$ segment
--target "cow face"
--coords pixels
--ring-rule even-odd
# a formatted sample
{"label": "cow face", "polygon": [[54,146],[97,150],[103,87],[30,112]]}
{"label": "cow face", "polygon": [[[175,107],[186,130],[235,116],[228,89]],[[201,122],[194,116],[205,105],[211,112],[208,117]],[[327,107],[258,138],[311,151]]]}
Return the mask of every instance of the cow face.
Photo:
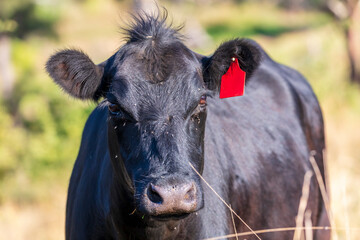
{"label": "cow face", "polygon": [[[204,160],[204,135],[206,115],[206,102],[207,90],[202,79],[201,66],[195,55],[180,43],[169,44],[161,52],[150,54],[151,58],[145,53],[147,47],[152,47],[151,39],[142,44],[149,44],[144,51],[139,43],[128,43],[108,62],[105,68],[111,83],[109,90],[106,94],[106,104],[109,110],[109,146],[115,168],[120,169],[123,163],[130,180],[130,185],[134,186],[135,200],[138,210],[154,216],[175,215],[183,215],[194,211],[202,207],[202,192],[199,178],[191,168],[190,164],[196,167],[197,171],[202,172]],[[121,160],[117,159],[113,156],[118,156]]]}
{"label": "cow face", "polygon": [[56,83],[71,95],[83,99],[96,99],[104,97],[100,107],[108,107],[108,144],[115,178],[120,185],[130,192],[137,211],[155,218],[180,218],[203,207],[203,195],[199,177],[193,168],[202,174],[204,163],[204,140],[206,116],[206,98],[215,96],[218,91],[221,77],[229,68],[232,58],[236,57],[249,77],[258,64],[260,55],[257,47],[247,40],[233,40],[225,43],[210,57],[203,57],[187,49],[182,43],[176,30],[166,27],[163,21],[149,17],[145,19],[138,19],[128,32],[128,41],[120,50],[105,62],[96,66],[84,53],[73,50],[61,51],[50,58],[47,64],[47,70]]}

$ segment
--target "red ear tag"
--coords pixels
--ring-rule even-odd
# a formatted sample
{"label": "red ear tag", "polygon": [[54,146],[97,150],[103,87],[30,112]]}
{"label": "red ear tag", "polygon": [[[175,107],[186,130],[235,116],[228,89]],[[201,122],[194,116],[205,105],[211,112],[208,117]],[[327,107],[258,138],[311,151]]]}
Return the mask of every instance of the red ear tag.
{"label": "red ear tag", "polygon": [[236,57],[234,62],[233,60],[227,72],[223,75],[221,79],[220,94],[219,98],[226,98],[238,96],[242,96],[244,94],[245,80],[246,73],[242,70],[241,70],[239,66],[238,60]]}

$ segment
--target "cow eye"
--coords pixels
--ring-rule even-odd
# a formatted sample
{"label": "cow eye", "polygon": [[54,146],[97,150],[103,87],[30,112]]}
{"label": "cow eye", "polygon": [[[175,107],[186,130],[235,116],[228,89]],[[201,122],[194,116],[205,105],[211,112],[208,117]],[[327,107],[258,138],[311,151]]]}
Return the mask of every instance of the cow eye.
{"label": "cow eye", "polygon": [[200,105],[206,105],[206,95],[202,95],[199,102]]}
{"label": "cow eye", "polygon": [[207,104],[206,99],[206,95],[202,95],[199,102],[200,108],[201,111],[205,110]]}
{"label": "cow eye", "polygon": [[113,115],[118,115],[120,111],[120,107],[116,104],[110,103],[112,104],[108,105],[109,112]]}

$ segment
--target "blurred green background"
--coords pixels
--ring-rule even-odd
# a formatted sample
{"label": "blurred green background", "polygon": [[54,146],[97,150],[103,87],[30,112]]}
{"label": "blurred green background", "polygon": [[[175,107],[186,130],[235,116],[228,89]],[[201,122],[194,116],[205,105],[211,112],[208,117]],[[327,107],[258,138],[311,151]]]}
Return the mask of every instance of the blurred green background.
{"label": "blurred green background", "polygon": [[[48,57],[57,50],[64,48],[82,49],[97,63],[106,59],[116,51],[123,42],[120,27],[125,25],[133,11],[140,8],[153,9],[154,1],[141,0],[0,0],[0,190],[0,239],[64,239],[64,226],[66,191],[73,164],[78,151],[83,127],[88,116],[95,107],[95,103],[78,101],[68,96],[59,89],[45,73],[44,66]],[[211,54],[222,41],[236,37],[248,37],[257,40],[275,60],[295,68],[307,77],[318,97],[324,113],[327,139],[328,174],[333,212],[337,228],[346,228],[336,232],[339,239],[358,239],[360,224],[360,192],[357,188],[360,181],[360,14],[359,1],[295,0],[290,1],[274,0],[247,1],[243,0],[166,0],[158,2],[167,8],[175,25],[185,23],[182,33],[187,36],[187,45],[202,54]]]}

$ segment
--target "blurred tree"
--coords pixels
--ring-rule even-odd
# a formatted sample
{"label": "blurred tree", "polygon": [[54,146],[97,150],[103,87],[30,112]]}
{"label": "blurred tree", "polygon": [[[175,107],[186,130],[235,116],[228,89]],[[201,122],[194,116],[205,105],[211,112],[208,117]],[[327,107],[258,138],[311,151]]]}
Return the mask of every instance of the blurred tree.
{"label": "blurred tree", "polygon": [[360,0],[327,0],[324,9],[327,12],[337,21],[344,34],[346,41],[347,54],[348,56],[350,67],[350,77],[351,81],[360,84],[360,57],[356,55],[358,53],[357,49],[359,42],[356,43],[355,36],[356,34],[355,23],[360,20]]}
{"label": "blurred tree", "polygon": [[9,98],[13,89],[14,81],[14,75],[12,66],[11,62],[10,41],[9,37],[5,34],[4,33],[0,33],[0,80],[1,86],[0,84],[1,91],[5,99]]}
{"label": "blurred tree", "polygon": [[5,99],[10,99],[14,88],[15,78],[11,61],[11,43],[10,38],[14,37],[23,39],[33,33],[40,33],[55,36],[54,25],[57,19],[55,16],[42,13],[39,6],[35,0],[1,0],[0,3],[0,88],[2,95]]}
{"label": "blurred tree", "polygon": [[360,50],[356,40],[356,30],[355,23],[360,21],[360,0],[261,0],[264,1],[268,1],[283,7],[287,9],[293,10],[306,9],[315,9],[323,11],[327,13],[337,22],[339,27],[343,33],[346,41],[346,50],[349,61],[350,69],[350,80],[360,85]]}

